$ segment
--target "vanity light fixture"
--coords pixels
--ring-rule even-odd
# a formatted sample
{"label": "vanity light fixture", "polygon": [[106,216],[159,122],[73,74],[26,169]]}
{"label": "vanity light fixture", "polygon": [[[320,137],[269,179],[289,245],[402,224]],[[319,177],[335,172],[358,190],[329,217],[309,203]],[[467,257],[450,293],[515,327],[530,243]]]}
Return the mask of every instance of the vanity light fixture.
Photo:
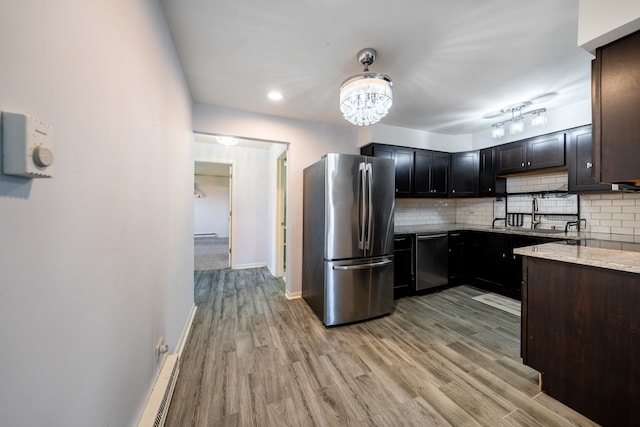
{"label": "vanity light fixture", "polygon": [[375,60],[377,53],[374,48],[364,48],[357,53],[357,60],[364,68],[363,72],[350,77],[343,82],[340,88],[340,109],[345,119],[354,125],[360,126],[374,124],[386,116],[393,100],[392,82],[390,76],[368,71],[369,67]]}

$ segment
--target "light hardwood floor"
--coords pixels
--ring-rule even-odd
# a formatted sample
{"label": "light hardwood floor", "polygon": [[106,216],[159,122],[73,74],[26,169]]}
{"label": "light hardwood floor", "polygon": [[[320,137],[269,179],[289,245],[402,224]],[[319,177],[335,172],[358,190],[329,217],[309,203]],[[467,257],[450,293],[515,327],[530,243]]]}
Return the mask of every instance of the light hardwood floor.
{"label": "light hardwood floor", "polygon": [[302,300],[286,301],[283,284],[265,269],[227,270],[196,272],[196,301],[198,308],[192,331],[182,357],[181,370],[165,426],[440,426],[593,426],[592,422],[546,395],[538,392],[537,372],[523,365],[519,356],[520,321],[518,317],[473,300],[481,291],[464,285],[433,294],[398,300],[393,314],[366,322],[326,329]]}

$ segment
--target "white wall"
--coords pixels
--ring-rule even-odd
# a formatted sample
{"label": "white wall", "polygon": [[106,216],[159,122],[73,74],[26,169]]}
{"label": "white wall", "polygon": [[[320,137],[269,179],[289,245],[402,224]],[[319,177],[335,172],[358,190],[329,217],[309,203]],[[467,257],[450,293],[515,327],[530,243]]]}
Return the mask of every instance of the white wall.
{"label": "white wall", "polygon": [[195,175],[195,187],[201,197],[194,199],[194,235],[215,233],[219,237],[229,237],[229,209],[230,181],[229,177],[204,175]]}
{"label": "white wall", "polygon": [[471,150],[472,139],[470,134],[460,135],[449,135],[382,124],[379,123],[369,126],[358,127],[358,145],[363,146],[373,142],[415,148],[451,152],[458,152]]}
{"label": "white wall", "polygon": [[289,185],[287,205],[288,221],[288,242],[287,251],[288,267],[286,276],[287,296],[292,297],[299,296],[301,291],[302,261],[302,205],[303,169],[318,160],[324,154],[328,152],[350,153],[354,154],[358,153],[356,128],[350,125],[336,126],[288,119],[199,104],[195,104],[193,110],[193,129],[197,132],[228,135],[289,143],[288,162],[288,181]]}
{"label": "white wall", "polygon": [[0,358],[0,423],[5,426],[127,426],[136,425],[161,364],[154,359],[155,345],[163,335],[173,352],[193,304],[193,170],[190,96],[161,9],[156,1],[100,0],[64,0],[53,2],[26,0],[3,3],[0,24],[1,75],[0,84],[0,108],[5,111],[26,113],[51,124],[55,130],[55,178],[31,180],[0,174],[0,339],[3,347]]}
{"label": "white wall", "polygon": [[372,142],[408,147],[449,152],[458,152],[476,150],[558,131],[591,123],[591,101],[587,100],[559,108],[547,111],[547,122],[545,126],[537,127],[526,126],[523,133],[516,135],[510,135],[506,133],[504,137],[496,139],[491,136],[491,127],[492,121],[487,121],[487,128],[473,134],[455,135],[447,135],[419,130],[380,124],[358,128],[358,146],[363,146]]}
{"label": "white wall", "polygon": [[491,136],[491,127],[489,122],[487,130],[472,134],[472,150],[474,150],[503,144],[528,138],[590,124],[592,120],[591,111],[591,100],[584,101],[547,111],[547,122],[544,126],[532,127],[526,123],[524,132],[516,135],[510,135],[507,127],[504,137],[496,139]]}
{"label": "white wall", "polygon": [[579,9],[579,18],[577,44],[584,49],[593,54],[595,49],[640,29],[640,2],[637,0],[615,0],[615,2],[607,2],[600,0],[580,0]]}

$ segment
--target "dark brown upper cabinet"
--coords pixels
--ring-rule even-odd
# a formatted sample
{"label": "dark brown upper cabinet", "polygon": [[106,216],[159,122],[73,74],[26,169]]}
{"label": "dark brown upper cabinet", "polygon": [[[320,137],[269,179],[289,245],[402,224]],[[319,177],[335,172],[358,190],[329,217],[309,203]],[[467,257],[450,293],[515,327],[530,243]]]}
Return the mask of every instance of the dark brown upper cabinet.
{"label": "dark brown upper cabinet", "polygon": [[498,168],[497,175],[505,175],[522,173],[542,169],[562,168],[566,166],[565,157],[565,132],[557,132],[503,145],[497,147],[497,152]]}
{"label": "dark brown upper cabinet", "polygon": [[590,125],[572,129],[567,131],[568,155],[567,154],[568,172],[568,190],[573,193],[592,192],[603,192],[611,190],[611,184],[601,184],[593,175],[594,167],[592,156],[592,129]]}
{"label": "dark brown upper cabinet", "polygon": [[409,148],[399,147],[380,144],[370,144],[361,148],[361,154],[369,156],[393,159],[395,163],[395,175],[396,197],[412,197],[414,193],[414,150]]}
{"label": "dark brown upper cabinet", "polygon": [[448,153],[425,150],[415,150],[415,197],[448,197],[449,170],[450,164],[450,154]]}
{"label": "dark brown upper cabinet", "polygon": [[640,184],[640,31],[639,31],[597,49],[595,58],[592,63],[592,97],[593,157],[595,168],[595,177],[599,182]]}
{"label": "dark brown upper cabinet", "polygon": [[479,150],[479,197],[486,197],[504,194],[506,191],[506,179],[501,177],[496,177],[497,157],[497,147],[490,147]]}
{"label": "dark brown upper cabinet", "polygon": [[450,180],[449,197],[459,198],[466,197],[477,197],[479,185],[479,151],[473,151],[469,152],[451,153],[451,159]]}

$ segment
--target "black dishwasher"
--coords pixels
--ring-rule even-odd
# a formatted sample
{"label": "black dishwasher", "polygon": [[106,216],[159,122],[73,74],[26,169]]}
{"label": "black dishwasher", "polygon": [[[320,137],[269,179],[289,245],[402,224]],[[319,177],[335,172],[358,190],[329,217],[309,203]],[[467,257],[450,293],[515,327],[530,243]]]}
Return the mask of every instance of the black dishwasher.
{"label": "black dishwasher", "polygon": [[416,291],[420,291],[448,284],[448,234],[443,233],[433,234],[418,235],[416,240]]}

